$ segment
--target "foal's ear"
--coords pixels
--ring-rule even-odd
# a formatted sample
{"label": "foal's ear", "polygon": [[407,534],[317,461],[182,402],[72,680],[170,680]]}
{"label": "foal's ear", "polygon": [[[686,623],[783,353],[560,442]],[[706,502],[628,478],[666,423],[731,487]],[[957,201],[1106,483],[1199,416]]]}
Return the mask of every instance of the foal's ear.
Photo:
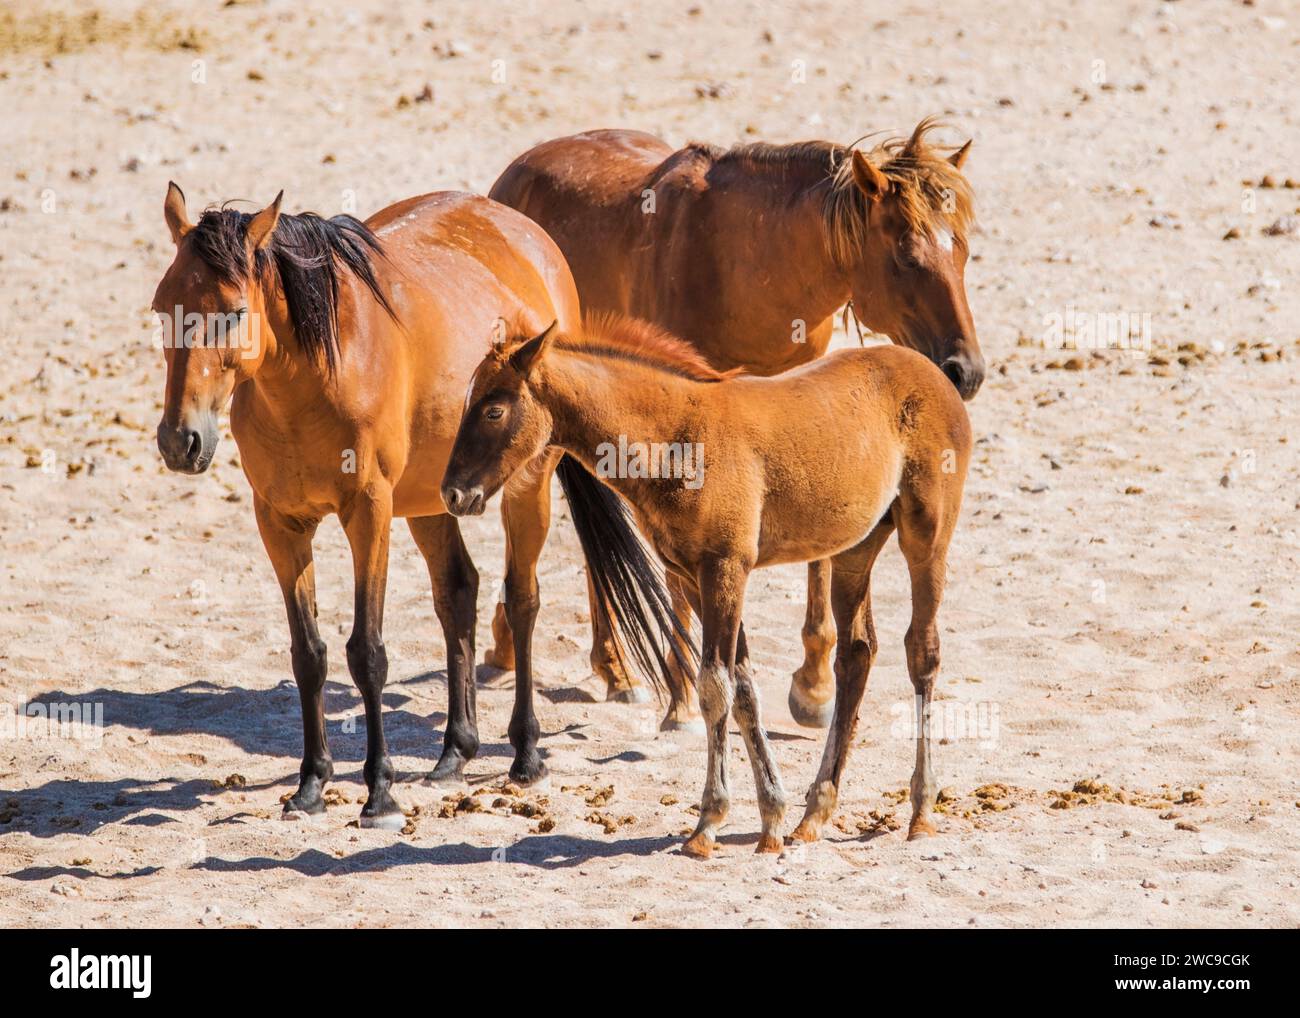
{"label": "foal's ear", "polygon": [[187,216],[184,194],[174,182],[169,182],[164,207],[164,217],[174,243],[178,244],[183,237],[192,228]]}
{"label": "foal's ear", "polygon": [[271,204],[253,216],[248,225],[247,234],[248,239],[254,251],[262,248],[269,242],[279,218],[281,201],[283,196],[282,189]]}
{"label": "foal's ear", "polygon": [[511,366],[526,378],[550,345],[553,339],[558,332],[558,320],[552,322],[550,326],[540,334],[526,341],[512,352],[509,359]]}
{"label": "foal's ear", "polygon": [[889,179],[877,168],[859,151],[855,149],[852,153],[852,172],[857,186],[873,201],[879,201],[889,189]]}
{"label": "foal's ear", "polygon": [[949,161],[956,169],[961,170],[968,156],[973,140],[967,141],[961,148],[949,156]]}

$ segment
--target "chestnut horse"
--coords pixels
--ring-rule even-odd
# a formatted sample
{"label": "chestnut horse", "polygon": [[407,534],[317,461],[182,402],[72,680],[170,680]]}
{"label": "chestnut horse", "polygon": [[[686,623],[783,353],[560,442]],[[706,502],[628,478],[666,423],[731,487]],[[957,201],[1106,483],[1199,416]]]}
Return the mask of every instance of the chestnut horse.
{"label": "chestnut horse", "polygon": [[[726,151],[698,143],[677,151],[656,137],[636,131],[601,130],[548,141],[519,156],[491,187],[490,196],[523,212],[546,228],[569,261],[585,311],[609,310],[649,319],[690,343],[717,369],[772,375],[822,356],[830,340],[835,312],[847,302],[864,325],[932,358],[967,400],[980,388],[985,369],[965,295],[964,274],[973,196],[961,171],[971,143],[950,152],[938,150],[926,137],[938,124],[927,118],[906,138],[887,140],[867,155],[823,141],[787,145],[747,144]],[[806,658],[792,680],[788,706],[797,722],[824,728],[831,715],[833,627],[827,611],[830,575],[826,562],[809,567],[808,608],[802,634]],[[609,655],[610,642],[598,613],[592,666],[614,687],[628,681]],[[686,727],[696,715],[689,684],[678,676],[663,728]],[[677,596],[678,613],[685,615],[685,599]]]}
{"label": "chestnut horse", "polygon": [[[254,215],[214,208],[191,225],[181,190],[171,184],[164,214],[177,250],[152,302],[165,322],[166,401],[156,440],[167,466],[181,473],[201,474],[215,456],[218,414],[231,400],[231,426],[251,488],[258,528],[283,592],[303,713],[304,751],[298,790],[285,804],[285,813],[319,813],[333,768],[327,744],[322,694],[327,672],[325,645],[317,630],[312,541],[321,519],[337,513],[350,545],[354,562],[355,617],[347,649],[348,668],[364,700],[367,740],[363,826],[401,827],[404,821],[390,790],[394,775],[383,732],[381,695],[388,671],[382,629],[391,518],[404,517],[429,569],[435,610],[446,636],[449,707],[443,750],[432,779],[457,779],[479,745],[475,716],[474,633],[478,575],[464,545],[456,518],[448,515],[439,489],[473,369],[506,322],[578,325],[578,298],[564,258],[540,227],[518,213],[479,196],[445,192],[403,200],[361,223],[349,216],[282,215],[279,200]],[[550,480],[558,454],[544,456],[504,484],[503,513],[507,540],[506,601],[517,663],[516,698],[508,734],[516,752],[510,778],[526,785],[546,773],[537,751],[538,723],[533,711],[530,642],[538,605],[535,565],[550,519]],[[211,323],[231,324],[231,336],[215,336]],[[197,342],[191,320],[206,327]]]}
{"label": "chestnut horse", "polygon": [[[958,393],[935,365],[914,351],[891,346],[841,351],[803,368],[772,378],[719,373],[688,346],[647,323],[619,317],[597,318],[575,336],[554,325],[540,335],[493,347],[476,370],[443,482],[443,499],[453,514],[474,513],[523,464],[555,447],[564,450],[621,495],[704,624],[697,686],[707,734],[708,767],[699,823],[683,851],[707,858],[728,809],[727,755],[728,713],[735,713],[754,771],[762,823],[758,852],[778,851],[786,797],[762,725],[741,617],[748,573],[761,566],[826,558],[831,562],[831,605],[838,632],[834,713],[824,755],[794,839],[814,841],[833,810],[877,641],[872,622],[869,591],[872,563],[895,529],[911,575],[912,615],[904,645],[917,703],[916,762],[911,784],[911,839],[935,832],[929,816],[935,797],[927,718],[939,664],[937,612],[944,588],[946,552],[958,515],[971,446],[970,422]],[[606,596],[608,574],[621,572],[616,550],[586,536],[582,540],[598,595]],[[654,469],[610,469],[609,449],[661,446]],[[692,473],[663,467],[683,464],[687,447],[694,458]],[[574,520],[581,536],[589,525],[575,504]]]}

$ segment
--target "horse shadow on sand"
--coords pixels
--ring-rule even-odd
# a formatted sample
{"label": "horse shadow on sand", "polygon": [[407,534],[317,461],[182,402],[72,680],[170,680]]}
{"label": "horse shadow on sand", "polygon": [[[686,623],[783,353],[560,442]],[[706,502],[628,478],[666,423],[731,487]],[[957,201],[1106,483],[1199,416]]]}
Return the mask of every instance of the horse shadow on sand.
{"label": "horse shadow on sand", "polygon": [[[74,693],[58,689],[33,699],[31,703],[74,703],[102,705],[104,723],[146,734],[136,744],[147,745],[148,736],[170,737],[200,735],[220,737],[250,755],[284,759],[287,768],[278,779],[240,785],[241,792],[260,792],[282,786],[287,792],[296,786],[301,749],[301,711],[296,687],[290,680],[271,689],[249,689],[196,681],[159,693],[102,688]],[[105,780],[54,779],[36,787],[11,791],[0,787],[0,835],[19,832],[47,838],[66,833],[91,834],[109,824],[164,826],[178,821],[167,814],[192,810],[223,789],[219,786],[229,775],[214,771],[207,776],[187,777],[172,773]],[[429,681],[442,688],[445,703],[445,672],[434,670],[389,683],[384,692],[384,728],[392,755],[427,760],[430,771],[442,750],[446,712],[429,708]],[[335,780],[362,783],[367,729],[359,695],[350,683],[329,681],[325,691],[328,738],[335,765]],[[186,754],[183,745],[165,747],[162,754],[174,757],[181,774],[209,767],[202,755]],[[484,740],[478,757],[513,758],[509,743]],[[424,771],[398,774],[399,782],[422,778]],[[426,685],[416,696],[411,687],[418,683]]]}

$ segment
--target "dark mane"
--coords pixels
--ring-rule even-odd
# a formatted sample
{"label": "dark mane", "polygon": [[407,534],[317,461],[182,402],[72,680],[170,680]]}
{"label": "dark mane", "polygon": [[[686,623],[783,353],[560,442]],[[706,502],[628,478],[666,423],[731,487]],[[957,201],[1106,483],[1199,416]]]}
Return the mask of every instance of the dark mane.
{"label": "dark mane", "polygon": [[[294,215],[280,214],[271,241],[255,253],[253,270],[258,282],[281,286],[299,345],[310,359],[323,359],[330,374],[336,369],[338,358],[338,305],[340,265],[361,280],[391,317],[397,318],[373,271],[372,256],[383,254],[382,246],[372,231],[352,216],[342,215],[327,219],[310,212]],[[196,253],[224,282],[242,285],[249,282],[246,237],[252,215],[225,206],[205,211],[190,233]]]}
{"label": "dark mane", "polygon": [[738,373],[739,369],[728,372],[720,372],[709,364],[696,349],[657,325],[633,317],[606,312],[596,312],[585,315],[581,336],[562,336],[556,342],[560,349],[634,362],[696,381],[709,382],[722,381]]}

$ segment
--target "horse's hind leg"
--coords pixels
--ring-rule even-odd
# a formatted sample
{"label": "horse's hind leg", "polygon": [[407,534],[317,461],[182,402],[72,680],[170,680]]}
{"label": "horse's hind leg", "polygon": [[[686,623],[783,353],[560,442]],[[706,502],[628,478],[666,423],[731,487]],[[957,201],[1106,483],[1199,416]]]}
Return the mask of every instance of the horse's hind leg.
{"label": "horse's hind leg", "polygon": [[[690,660],[690,649],[680,638],[674,637],[678,652],[668,654],[668,679],[670,703],[659,728],[664,731],[704,732],[700,714],[693,679],[689,674],[685,663]],[[693,619],[688,582],[669,570],[665,578],[665,585],[670,595],[672,612],[682,632],[689,633]]]}
{"label": "horse's hind leg", "polygon": [[334,771],[327,744],[323,703],[323,689],[327,674],[327,652],[316,625],[316,597],[312,545],[316,525],[302,526],[282,517],[260,498],[255,498],[255,512],[261,537],[278,579],[286,606],[291,638],[292,669],[300,694],[304,739],[299,789],[284,805],[284,814],[324,812],[323,790]]}
{"label": "horse's hind leg", "polygon": [[513,639],[515,662],[515,699],[508,734],[516,755],[509,774],[511,780],[523,786],[539,782],[547,773],[537,748],[540,731],[533,704],[532,634],[540,604],[536,565],[549,530],[551,509],[550,482],[558,457],[549,455],[544,461],[531,464],[507,483],[502,500],[502,515],[506,533],[507,565],[505,580],[506,611]]}
{"label": "horse's hind leg", "polygon": [[860,545],[834,558],[830,601],[839,632],[835,665],[836,687],[833,716],[818,774],[808,792],[805,815],[791,837],[798,841],[815,841],[837,805],[840,783],[856,727],[860,705],[878,645],[871,612],[870,593],[871,571],[875,560],[895,527],[891,515],[886,515]]}
{"label": "horse's hind leg", "polygon": [[930,712],[934,684],[940,664],[940,645],[937,616],[945,581],[946,554],[957,514],[957,504],[946,506],[938,499],[934,504],[903,496],[898,517],[899,543],[909,568],[912,592],[912,617],[905,639],[908,672],[914,688],[916,711],[916,759],[910,789],[913,812],[909,827],[908,840],[935,834],[930,816],[936,796],[936,785],[931,763]]}
{"label": "horse's hind leg", "polygon": [[792,676],[788,704],[792,717],[800,726],[824,729],[832,718],[834,686],[831,664],[831,653],[835,645],[835,629],[829,612],[831,565],[829,560],[809,562],[808,571],[806,616],[802,631],[802,639],[805,650],[804,661]]}
{"label": "horse's hind leg", "polygon": [[590,662],[593,674],[606,683],[606,700],[611,702],[632,703],[648,702],[649,694],[644,685],[626,669],[615,638],[609,613],[603,602],[597,596],[589,571],[587,577],[588,595],[592,625],[592,644]]}
{"label": "horse's hind leg", "polygon": [[474,757],[480,747],[476,719],[475,655],[474,651],[478,574],[464,544],[457,519],[450,515],[408,518],[409,529],[426,562],[430,576],[435,612],[443,629],[446,645],[448,693],[448,716],[441,757],[429,778],[435,782],[461,782],[465,763]]}
{"label": "horse's hind leg", "polygon": [[341,515],[341,520],[352,551],[354,570],[354,624],[347,646],[347,659],[352,677],[362,696],[366,715],[367,752],[364,773],[369,795],[360,815],[360,826],[399,830],[406,823],[391,793],[395,772],[387,747],[383,727],[382,692],[387,679],[388,663],[382,632],[392,511],[392,489],[373,486],[357,493]]}
{"label": "horse's hind leg", "polygon": [[745,635],[742,624],[737,641],[733,714],[744,738],[753,771],[762,824],[762,830],[756,850],[759,854],[781,852],[782,842],[778,832],[786,811],[786,794],[761,719],[761,708],[756,686],[753,681]]}

